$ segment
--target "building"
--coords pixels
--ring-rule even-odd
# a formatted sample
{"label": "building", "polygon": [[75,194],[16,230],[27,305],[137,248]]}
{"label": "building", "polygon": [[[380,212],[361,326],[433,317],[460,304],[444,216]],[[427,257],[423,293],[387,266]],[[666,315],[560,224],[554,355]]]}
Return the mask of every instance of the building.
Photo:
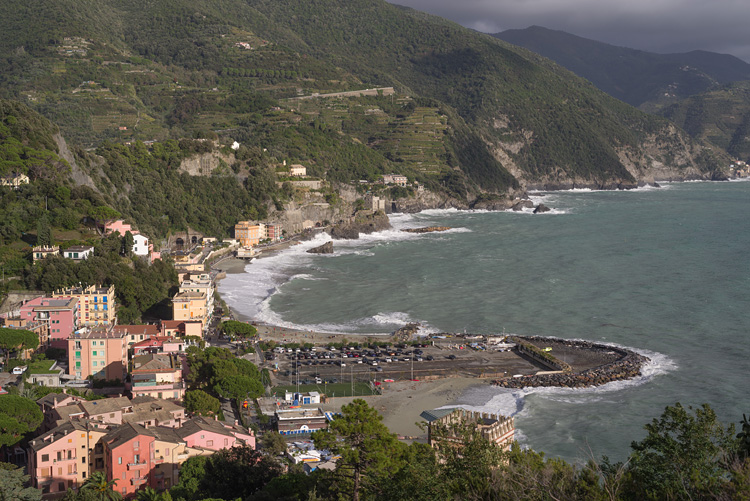
{"label": "building", "polygon": [[134,243],[132,249],[133,254],[140,256],[148,256],[152,249],[149,243],[149,239],[145,236],[137,232],[133,234]]}
{"label": "building", "polygon": [[161,335],[161,330],[160,326],[152,324],[144,324],[140,325],[115,325],[112,330],[117,333],[121,333],[125,335],[128,348],[133,347],[136,343]]}
{"label": "building", "polygon": [[[19,316],[6,318],[5,318],[3,327],[13,329],[21,329],[33,332],[39,337],[39,351],[45,351],[50,345],[49,324],[49,320],[37,320],[21,317],[19,312]],[[27,350],[27,353],[22,355],[23,358],[27,358],[33,350]]]}
{"label": "building", "polygon": [[408,180],[406,176],[395,174],[382,175],[382,180],[383,184],[394,184],[399,186],[406,187]]}
{"label": "building", "polygon": [[91,256],[94,252],[94,246],[72,246],[62,251],[65,258],[76,260],[81,260],[86,259]]}
{"label": "building", "polygon": [[203,273],[205,274],[190,274],[189,279],[184,280],[180,283],[179,292],[201,292],[205,294],[206,298],[206,314],[209,318],[212,315],[214,306],[214,285],[209,274]]}
{"label": "building", "polygon": [[131,371],[131,381],[128,386],[133,396],[138,397],[148,396],[163,399],[183,399],[186,387],[183,377],[183,370],[182,357],[172,354],[146,354],[133,357],[133,367]]}
{"label": "building", "polygon": [[420,416],[428,422],[428,444],[432,447],[438,449],[447,445],[455,447],[463,444],[463,431],[467,426],[477,429],[482,436],[505,450],[509,450],[514,440],[514,418],[493,414],[476,412],[458,408],[451,409],[440,409],[429,411],[424,411]]}
{"label": "building", "polygon": [[79,330],[71,335],[68,341],[68,373],[79,380],[89,378],[115,380],[113,379],[125,380],[125,373],[127,366],[127,340],[124,332],[114,330],[111,325],[107,326],[103,325]]}
{"label": "building", "polygon": [[44,331],[43,327],[38,326],[39,323],[47,323],[49,346],[57,348],[67,349],[67,340],[79,326],[80,311],[78,298],[69,297],[60,297],[54,298],[40,297],[25,302],[20,308],[18,318],[13,322],[24,323],[30,326],[37,325],[37,330]]}
{"label": "building", "polygon": [[81,286],[71,287],[55,291],[52,295],[53,298],[60,297],[72,297],[77,298],[79,303],[78,314],[78,325],[82,326],[105,325],[111,325],[116,323],[116,305],[114,284],[108,287],[98,286]]}
{"label": "building", "polygon": [[275,427],[278,432],[283,435],[293,435],[310,433],[318,430],[327,428],[328,419],[320,408],[314,409],[301,409],[275,410]]}
{"label": "building", "polygon": [[386,209],[386,201],[377,196],[369,195],[365,199],[365,208],[374,212],[377,212],[378,210],[385,211]]}
{"label": "building", "polygon": [[283,232],[282,225],[279,223],[265,223],[264,237],[268,239],[272,242],[276,242],[281,240],[283,236],[282,234]]}
{"label": "building", "polygon": [[94,464],[92,453],[96,445],[107,433],[107,428],[97,428],[86,422],[71,421],[65,423],[30,441],[27,453],[27,470],[30,476],[32,486],[42,490],[43,497],[62,496],[68,488],[76,489],[84,483],[94,469]]}
{"label": "building", "polygon": [[192,292],[179,292],[173,298],[173,320],[180,321],[201,321],[201,332],[207,327],[208,313],[206,295],[204,292]]}
{"label": "building", "polygon": [[258,245],[262,237],[262,233],[261,224],[255,223],[248,221],[240,221],[235,226],[235,239],[244,247],[249,247]]}
{"label": "building", "polygon": [[193,341],[187,341],[168,336],[159,336],[141,341],[132,345],[133,355],[136,356],[148,354],[157,354],[161,353],[168,354],[184,354],[186,350],[189,346],[198,345]]}
{"label": "building", "polygon": [[59,246],[36,246],[32,248],[32,257],[33,263],[37,263],[37,262],[50,256],[60,256],[60,250]]}
{"label": "building", "polygon": [[8,176],[0,177],[0,186],[10,187],[12,189],[16,190],[22,185],[29,184],[30,180],[26,174],[19,173]]}
{"label": "building", "polygon": [[27,380],[30,384],[53,387],[61,387],[63,375],[65,373],[64,369],[60,368],[56,360],[41,360],[29,365]]}
{"label": "building", "polygon": [[152,468],[152,453],[155,458],[154,435],[142,426],[131,423],[127,423],[116,428],[103,437],[104,459],[108,481],[116,480],[116,491],[121,493],[123,497],[131,497],[135,495],[136,491],[149,484],[149,473]]}
{"label": "building", "polygon": [[202,337],[203,322],[199,321],[191,321],[174,320],[170,321],[161,321],[161,335],[166,337],[183,338],[187,336],[191,336]]}
{"label": "building", "polygon": [[198,447],[211,450],[216,451],[226,448],[230,448],[241,445],[246,445],[253,449],[255,448],[256,440],[253,432],[242,427],[236,423],[232,424],[212,419],[196,416],[186,422],[183,426],[178,429],[178,433],[188,447]]}
{"label": "building", "polygon": [[302,393],[286,391],[285,396],[285,401],[292,403],[292,405],[304,405],[319,404],[321,399],[319,392],[312,392]]}
{"label": "building", "polygon": [[305,177],[306,175],[306,167],[300,164],[293,164],[290,168],[290,176],[295,177]]}

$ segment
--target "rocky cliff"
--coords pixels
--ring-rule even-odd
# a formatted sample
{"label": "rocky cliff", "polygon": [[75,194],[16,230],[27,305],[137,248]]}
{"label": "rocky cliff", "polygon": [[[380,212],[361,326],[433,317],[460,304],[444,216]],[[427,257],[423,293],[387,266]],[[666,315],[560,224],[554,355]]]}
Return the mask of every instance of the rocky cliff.
{"label": "rocky cliff", "polygon": [[363,210],[357,212],[352,220],[340,223],[335,225],[330,229],[329,234],[335,239],[358,239],[360,234],[368,234],[385,230],[391,228],[390,222],[387,215],[381,211],[374,212]]}

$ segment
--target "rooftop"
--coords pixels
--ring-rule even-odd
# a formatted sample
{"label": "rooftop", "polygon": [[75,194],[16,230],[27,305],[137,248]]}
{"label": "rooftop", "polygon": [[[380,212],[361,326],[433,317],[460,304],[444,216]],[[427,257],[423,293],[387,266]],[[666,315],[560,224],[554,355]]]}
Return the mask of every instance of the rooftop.
{"label": "rooftop", "polygon": [[68,338],[74,340],[77,339],[124,339],[126,332],[119,330],[114,330],[111,325],[99,325],[88,328],[85,328],[75,332]]}
{"label": "rooftop", "polygon": [[134,357],[133,360],[133,368],[132,373],[152,372],[157,371],[168,371],[181,370],[181,365],[176,357],[168,354],[147,354]]}

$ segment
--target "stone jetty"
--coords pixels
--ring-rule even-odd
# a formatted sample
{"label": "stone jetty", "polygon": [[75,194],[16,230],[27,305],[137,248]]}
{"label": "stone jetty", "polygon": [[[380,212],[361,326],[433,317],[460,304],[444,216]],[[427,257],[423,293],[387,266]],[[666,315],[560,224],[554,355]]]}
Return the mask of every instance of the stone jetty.
{"label": "stone jetty", "polygon": [[[517,389],[529,387],[557,387],[580,388],[597,386],[616,381],[631,379],[641,375],[641,369],[650,359],[633,351],[613,346],[583,341],[560,340],[555,338],[554,341],[571,347],[610,354],[614,353],[614,360],[605,364],[578,372],[571,372],[563,371],[552,373],[503,378],[492,381],[493,385],[509,388]],[[542,342],[551,338],[535,337],[526,337],[522,339],[532,342]]]}

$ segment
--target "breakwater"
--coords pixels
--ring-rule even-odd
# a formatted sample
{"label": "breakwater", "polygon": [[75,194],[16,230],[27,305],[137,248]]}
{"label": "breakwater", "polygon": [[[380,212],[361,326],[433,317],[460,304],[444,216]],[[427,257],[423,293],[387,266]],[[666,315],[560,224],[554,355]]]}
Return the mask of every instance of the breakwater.
{"label": "breakwater", "polygon": [[610,382],[630,379],[641,375],[641,370],[644,364],[649,362],[649,358],[629,350],[609,345],[595,343],[584,341],[574,341],[535,336],[531,337],[523,337],[524,344],[554,344],[578,350],[584,350],[600,354],[606,359],[611,359],[602,365],[583,370],[551,374],[542,374],[503,378],[491,381],[493,385],[509,388],[517,389],[529,387],[559,387],[580,388],[603,385]]}

